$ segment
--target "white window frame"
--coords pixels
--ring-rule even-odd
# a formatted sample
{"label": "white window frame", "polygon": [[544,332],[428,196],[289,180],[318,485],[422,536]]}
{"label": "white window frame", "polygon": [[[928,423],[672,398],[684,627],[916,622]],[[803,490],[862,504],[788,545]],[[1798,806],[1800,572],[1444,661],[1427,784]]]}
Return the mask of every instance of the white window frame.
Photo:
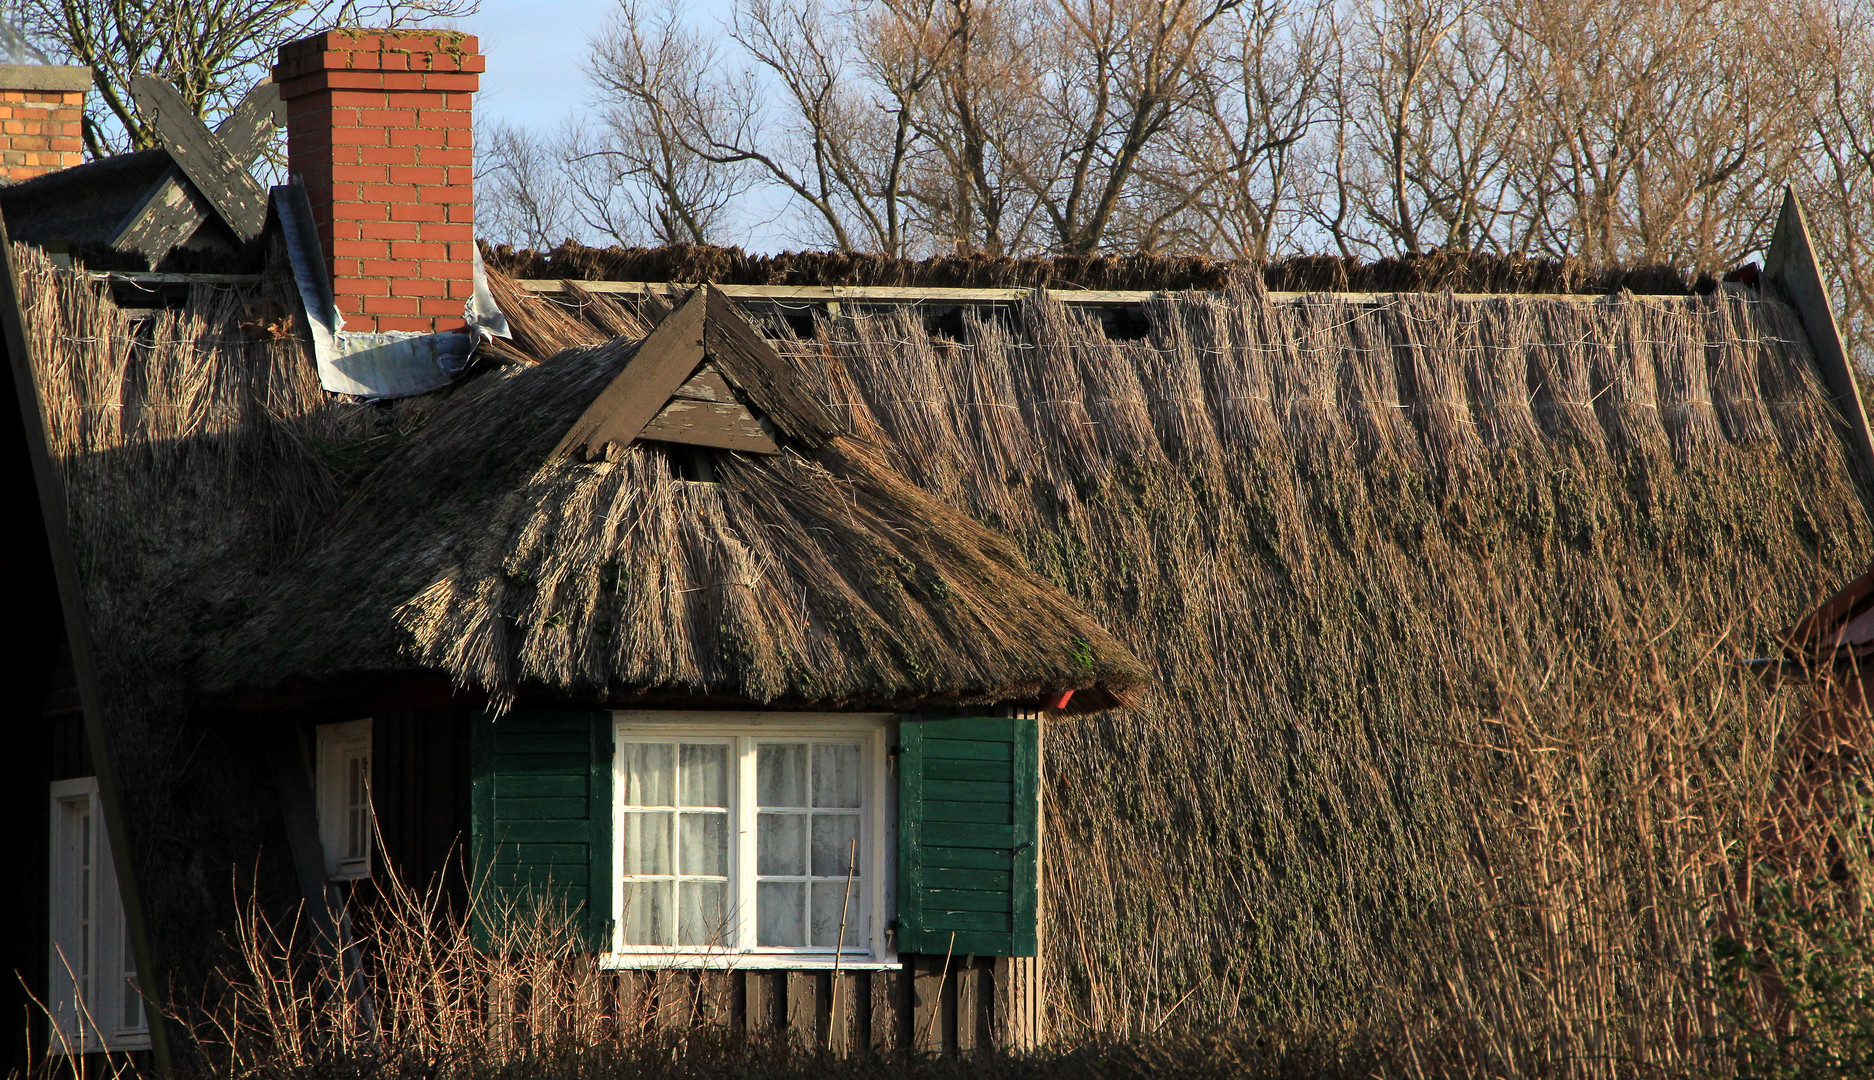
{"label": "white window frame", "polygon": [[[317,725],[316,785],[318,794],[318,823],[328,879],[338,881],[365,880],[371,878],[376,828],[370,781],[373,763],[372,720],[368,718],[348,722]],[[362,762],[364,786],[361,822],[354,819],[361,808],[353,801],[350,781],[353,762]],[[362,854],[348,851],[352,829],[362,828]]]}
{"label": "white window frame", "polygon": [[[49,1050],[55,1055],[142,1050],[151,1047],[146,1006],[135,987],[135,963],[95,776],[50,783],[48,965],[48,1002],[52,1028]],[[89,830],[74,830],[69,813],[78,808],[89,815]]]}
{"label": "white window frame", "polygon": [[[612,827],[611,951],[601,957],[602,966],[613,968],[710,967],[714,968],[874,970],[901,966],[887,928],[893,916],[896,861],[896,802],[891,748],[897,722],[894,714],[620,711],[614,713]],[[859,876],[867,921],[858,948],[755,947],[756,812],[755,799],[756,745],[762,741],[854,739],[862,743],[862,774],[867,778],[861,823],[862,851]],[[624,945],[624,746],[630,742],[685,740],[731,744],[730,836],[732,941],[711,947]]]}

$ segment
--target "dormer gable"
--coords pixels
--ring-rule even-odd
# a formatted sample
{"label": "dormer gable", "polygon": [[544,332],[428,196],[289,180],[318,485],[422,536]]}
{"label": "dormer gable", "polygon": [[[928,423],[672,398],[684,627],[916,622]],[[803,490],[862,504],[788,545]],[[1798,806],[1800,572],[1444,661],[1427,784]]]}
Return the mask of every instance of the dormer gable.
{"label": "dormer gable", "polygon": [[778,454],[785,439],[815,450],[841,430],[833,415],[806,390],[792,369],[717,289],[706,285],[696,289],[652,329],[623,368],[570,427],[553,452],[556,459],[578,454],[600,456],[607,445],[624,446],[642,440],[749,453]]}

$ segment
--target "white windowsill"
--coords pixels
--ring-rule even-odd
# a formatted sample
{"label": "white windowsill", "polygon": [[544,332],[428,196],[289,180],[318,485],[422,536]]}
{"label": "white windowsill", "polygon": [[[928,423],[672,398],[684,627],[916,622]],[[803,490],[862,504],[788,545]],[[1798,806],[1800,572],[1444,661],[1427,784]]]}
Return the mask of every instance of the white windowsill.
{"label": "white windowsill", "polygon": [[600,957],[601,968],[616,970],[651,969],[772,970],[813,970],[868,971],[902,968],[902,961],[893,954],[878,960],[867,954],[861,958],[848,956],[837,960],[829,954],[796,954],[728,952],[690,953],[672,951],[659,953],[606,953]]}

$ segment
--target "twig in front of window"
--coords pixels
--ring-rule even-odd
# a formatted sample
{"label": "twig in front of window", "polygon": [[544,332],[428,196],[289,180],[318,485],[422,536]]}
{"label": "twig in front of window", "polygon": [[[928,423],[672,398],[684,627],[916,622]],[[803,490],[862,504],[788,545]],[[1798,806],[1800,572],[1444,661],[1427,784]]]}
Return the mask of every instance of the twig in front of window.
{"label": "twig in front of window", "polygon": [[842,904],[841,922],[836,940],[835,962],[832,980],[832,1002],[828,1030],[828,1043],[830,1047],[839,1030],[839,1008],[842,997],[839,978],[844,951],[844,938],[846,931],[851,887],[856,866],[856,837],[849,843],[849,858]]}

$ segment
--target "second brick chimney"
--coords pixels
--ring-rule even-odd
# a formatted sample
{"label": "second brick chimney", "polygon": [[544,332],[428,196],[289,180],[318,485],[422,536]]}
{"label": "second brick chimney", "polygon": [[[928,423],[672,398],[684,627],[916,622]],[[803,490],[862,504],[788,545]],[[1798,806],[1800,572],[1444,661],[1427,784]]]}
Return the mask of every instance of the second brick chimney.
{"label": "second brick chimney", "polygon": [[82,133],[84,92],[92,85],[91,69],[82,66],[0,65],[0,182],[13,183],[83,163]]}
{"label": "second brick chimney", "polygon": [[416,33],[333,30],[282,46],[273,75],[288,106],[288,171],[304,180],[338,308],[349,330],[444,332],[464,326],[464,306],[472,294],[474,269],[472,99],[485,64],[474,37],[452,33]]}

